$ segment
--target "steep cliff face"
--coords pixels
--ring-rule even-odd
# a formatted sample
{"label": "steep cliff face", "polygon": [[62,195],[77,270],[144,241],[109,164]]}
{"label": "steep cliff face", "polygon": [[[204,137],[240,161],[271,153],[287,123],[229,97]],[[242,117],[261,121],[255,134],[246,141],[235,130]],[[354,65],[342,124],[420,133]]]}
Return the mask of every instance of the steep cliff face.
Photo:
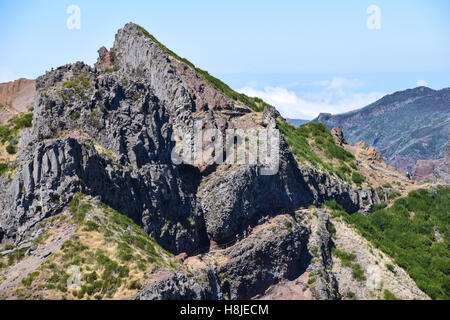
{"label": "steep cliff face", "polygon": [[[335,282],[325,266],[330,263],[330,234],[326,231],[328,218],[320,214],[318,232],[296,216],[277,217],[281,214],[292,213],[300,207],[319,206],[328,200],[334,200],[349,212],[367,211],[375,204],[386,199],[386,194],[377,192],[368,187],[357,187],[313,168],[299,166],[291,151],[291,147],[281,136],[279,168],[271,175],[262,174],[268,168],[260,164],[251,165],[190,163],[178,165],[172,161],[172,151],[179,141],[175,138],[193,135],[195,120],[202,120],[205,128],[216,128],[223,134],[226,129],[240,128],[261,130],[267,128],[276,128],[280,115],[275,109],[258,100],[239,95],[230,98],[229,89],[169,51],[137,25],[130,23],[117,33],[113,49],[99,49],[99,60],[94,68],[79,62],[61,67],[38,78],[32,130],[22,132],[19,155],[0,179],[0,243],[19,245],[33,237],[33,231],[42,221],[65,211],[75,194],[81,193],[128,216],[161,246],[173,254],[186,253],[193,255],[210,250],[213,243],[222,245],[233,239],[250,225],[256,225],[266,216],[275,217],[275,232],[266,229],[237,244],[227,252],[227,261],[213,268],[209,266],[193,276],[188,272],[165,273],[149,284],[135,299],[240,299],[254,297],[280,281],[295,278],[307,272],[324,275],[323,283],[317,284],[316,297],[322,299],[339,298],[334,289]],[[313,266],[310,262],[312,247],[318,247],[322,262]],[[204,135],[200,143],[205,146],[213,140],[212,136]],[[248,260],[241,257],[244,252],[249,255]],[[191,150],[196,147],[187,142]]]}
{"label": "steep cliff face", "polygon": [[22,112],[27,112],[29,108],[33,106],[35,91],[35,82],[36,81],[22,78],[15,81],[10,82],[6,83],[0,83],[0,124],[5,123],[9,118],[15,114]]}
{"label": "steep cliff face", "polygon": [[[173,165],[170,157],[173,146],[172,132],[177,131],[182,135],[191,134],[194,114],[213,127],[223,129],[236,127],[252,111],[247,107],[237,105],[216,91],[215,96],[199,94],[194,100],[187,87],[194,82],[204,87],[210,86],[191,71],[180,73],[181,62],[171,57],[136,25],[130,23],[118,32],[110,56],[115,69],[107,72],[99,66],[105,63],[106,53],[102,51],[97,70],[81,63],[61,67],[37,79],[37,92],[32,133],[17,160],[18,168],[12,182],[4,181],[2,208],[9,214],[3,219],[2,230],[8,237],[21,236],[30,226],[46,216],[54,214],[68,202],[74,192],[80,191],[101,197],[103,202],[130,216],[172,252],[193,251],[198,245],[203,231],[212,239],[220,242],[232,236],[263,215],[323,202],[328,199],[335,199],[351,212],[358,210],[365,199],[372,203],[379,201],[378,196],[369,190],[358,190],[310,169],[299,169],[286,143],[282,142],[280,170],[277,175],[261,176],[258,166],[243,166],[222,175],[210,174],[204,188],[196,192],[202,177],[197,167]],[[219,110],[245,111],[241,113],[211,115],[209,111],[202,111],[206,105]],[[265,122],[274,125],[277,114],[267,109],[264,114]],[[246,119],[255,128],[263,128],[262,124]],[[66,201],[54,201],[61,198]]]}
{"label": "steep cliff face", "polygon": [[353,145],[360,141],[365,141],[369,146],[374,147],[379,151],[387,163],[394,166],[401,172],[412,171],[415,164],[418,160],[435,160],[443,157],[450,123],[450,89],[448,88],[437,91],[424,87],[419,87],[388,95],[368,106],[361,109],[338,115],[322,114],[313,121],[326,124],[330,129],[339,126],[344,130],[348,142]]}

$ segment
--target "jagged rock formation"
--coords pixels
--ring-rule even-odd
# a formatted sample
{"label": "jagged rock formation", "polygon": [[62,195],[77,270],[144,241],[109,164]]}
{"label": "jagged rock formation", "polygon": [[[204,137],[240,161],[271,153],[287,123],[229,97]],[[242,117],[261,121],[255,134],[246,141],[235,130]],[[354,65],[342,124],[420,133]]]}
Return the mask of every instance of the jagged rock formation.
{"label": "jagged rock formation", "polygon": [[[176,129],[185,135],[192,131],[193,114],[197,109],[182,78],[177,73],[180,62],[174,63],[161,47],[145,35],[137,25],[129,24],[118,32],[113,50],[116,71],[112,73],[95,70],[81,63],[61,67],[38,78],[33,127],[29,144],[16,162],[20,164],[12,182],[4,182],[2,187],[4,198],[0,205],[8,214],[1,228],[6,237],[21,236],[32,225],[44,217],[55,213],[67,203],[73,193],[80,190],[88,194],[101,196],[102,201],[134,219],[169,250],[176,252],[192,251],[199,245],[200,233],[205,231],[203,216],[206,222],[206,230],[210,238],[219,242],[225,240],[265,214],[320,203],[327,199],[335,199],[351,212],[358,210],[365,199],[371,203],[379,201],[377,194],[368,190],[357,190],[310,168],[299,169],[284,141],[281,147],[281,161],[279,173],[272,176],[261,176],[257,166],[244,166],[221,177],[214,176],[198,194],[201,200],[197,201],[197,189],[201,176],[194,166],[173,166],[170,157],[173,144],[171,135]],[[207,112],[204,118],[213,122],[213,126],[227,128],[237,125],[225,115],[209,118]],[[274,110],[266,110],[263,117],[274,124]],[[77,139],[62,139],[77,132],[81,136]],[[100,60],[104,62],[106,53],[102,50]],[[214,107],[220,107],[220,103],[214,102]],[[62,198],[67,201],[53,203]],[[206,95],[201,101],[209,101]],[[241,107],[248,113],[252,111]],[[181,227],[175,224],[181,221]]]}
{"label": "jagged rock formation", "polygon": [[376,162],[381,162],[383,161],[381,156],[379,152],[374,148],[373,147],[369,147],[364,141],[362,141],[355,144],[355,147],[364,151],[367,155],[367,160],[373,163]]}
{"label": "jagged rock formation", "polygon": [[450,89],[448,88],[437,91],[424,87],[419,87],[388,95],[368,106],[361,109],[338,115],[322,114],[312,122],[322,122],[330,128],[339,126],[344,130],[348,142],[353,145],[360,141],[365,141],[368,145],[377,149],[388,164],[394,166],[401,172],[412,172],[414,166],[418,160],[434,160],[443,158],[450,122]]}
{"label": "jagged rock formation", "polygon": [[[223,244],[233,239],[250,224],[255,226],[264,216],[276,217],[284,213],[291,213],[300,207],[319,206],[328,200],[334,200],[351,213],[361,210],[366,211],[387,197],[370,188],[358,188],[310,167],[299,167],[286,141],[281,137],[278,169],[270,176],[261,173],[268,168],[260,164],[239,165],[191,163],[176,165],[172,159],[172,151],[178,142],[177,137],[192,136],[194,120],[203,120],[204,128],[216,128],[223,134],[226,129],[239,128],[253,129],[276,128],[280,116],[275,108],[265,105],[264,112],[256,112],[240,100],[229,98],[188,63],[177,58],[139,26],[129,23],[117,33],[113,49],[100,48],[99,59],[94,69],[81,62],[60,67],[37,78],[32,131],[22,132],[19,154],[9,169],[9,173],[0,179],[0,243],[20,244],[32,237],[32,229],[45,219],[63,212],[75,194],[80,192],[128,216],[163,247],[174,254],[185,253],[192,255],[208,251],[211,243]],[[147,285],[135,299],[245,299],[254,297],[280,281],[294,279],[305,273],[321,274],[324,280],[317,284],[314,295],[320,299],[339,299],[334,279],[325,267],[331,263],[331,239],[327,230],[328,216],[320,212],[316,230],[294,217],[275,220],[275,231],[263,230],[230,248],[225,262],[193,275],[185,272],[164,275]],[[312,247],[318,247],[319,264],[310,265]],[[339,145],[344,143],[342,131],[334,130]],[[207,145],[214,137],[202,136],[201,144]]]}
{"label": "jagged rock formation", "polygon": [[182,273],[169,273],[167,272],[156,276],[157,280],[150,282],[139,294],[134,297],[135,300],[223,300],[223,295],[215,273],[211,269],[205,272],[194,276],[187,276]]}
{"label": "jagged rock formation", "polygon": [[225,297],[228,299],[237,300],[248,299],[255,296],[267,288],[271,284],[275,283],[283,278],[290,279],[296,278],[302,271],[303,265],[307,259],[307,252],[306,245],[308,237],[308,230],[303,226],[290,219],[286,218],[286,224],[292,227],[287,227],[280,224],[276,224],[276,235],[273,229],[267,228],[256,235],[251,235],[247,241],[242,241],[231,248],[227,254],[227,262],[219,266],[217,272],[220,276]]}
{"label": "jagged rock formation", "polygon": [[344,137],[344,135],[341,127],[336,127],[331,130],[331,133],[337,145],[342,146],[347,143]]}
{"label": "jagged rock formation", "polygon": [[4,83],[0,83],[0,124],[5,123],[9,118],[15,114],[22,112],[27,112],[29,108],[33,106],[34,97],[35,91],[35,82],[36,81],[22,78],[15,81]]}

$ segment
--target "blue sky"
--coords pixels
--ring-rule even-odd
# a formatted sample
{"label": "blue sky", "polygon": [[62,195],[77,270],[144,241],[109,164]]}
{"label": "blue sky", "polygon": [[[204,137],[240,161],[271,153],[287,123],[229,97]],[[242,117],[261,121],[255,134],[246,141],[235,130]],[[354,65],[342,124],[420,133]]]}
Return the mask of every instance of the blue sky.
{"label": "blue sky", "polygon": [[[22,77],[35,78],[54,67],[79,60],[94,64],[99,46],[111,47],[117,30],[129,21],[140,24],[172,50],[223,80],[236,90],[261,97],[277,106],[286,117],[311,119],[320,112],[338,113],[364,106],[385,94],[423,84],[436,89],[450,86],[450,1],[415,0],[291,1],[149,1],[77,1],[30,0],[26,1],[0,0],[0,83]],[[81,29],[69,30],[65,24],[70,15],[65,11],[72,3],[81,9]],[[367,8],[375,4],[380,10],[381,29],[369,30],[366,23],[372,14],[367,14]]]}

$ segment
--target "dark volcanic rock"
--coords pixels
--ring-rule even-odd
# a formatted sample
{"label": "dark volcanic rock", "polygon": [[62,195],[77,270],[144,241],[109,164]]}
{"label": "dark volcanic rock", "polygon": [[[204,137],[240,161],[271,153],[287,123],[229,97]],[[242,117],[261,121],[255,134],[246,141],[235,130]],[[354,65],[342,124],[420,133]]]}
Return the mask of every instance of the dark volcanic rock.
{"label": "dark volcanic rock", "polygon": [[[82,192],[92,196],[131,218],[139,224],[164,247],[174,253],[196,251],[201,244],[208,244],[208,238],[218,242],[224,241],[265,215],[273,215],[333,199],[350,212],[365,209],[364,200],[368,200],[370,205],[379,201],[377,194],[370,189],[356,189],[311,168],[299,168],[286,142],[281,138],[280,166],[277,173],[269,176],[261,174],[261,166],[241,166],[222,175],[214,175],[215,167],[201,168],[190,165],[174,165],[170,157],[175,143],[171,138],[174,132],[183,136],[193,133],[194,112],[207,108],[204,113],[196,113],[195,117],[204,119],[207,126],[222,130],[234,126],[232,117],[216,116],[211,109],[234,111],[234,118],[247,116],[250,110],[244,107],[238,107],[230,100],[211,90],[191,69],[180,72],[183,64],[169,55],[166,50],[139,27],[130,23],[118,32],[113,48],[108,52],[102,48],[96,70],[81,62],[61,67],[38,78],[32,132],[24,132],[20,141],[21,150],[15,162],[11,182],[6,175],[0,181],[0,209],[7,214],[0,216],[0,238],[21,239],[27,236],[27,230],[46,217],[56,214],[66,207],[75,192]],[[254,123],[255,128],[274,128],[279,114],[275,108],[266,107],[260,124]],[[201,179],[209,172],[214,177],[199,190]],[[190,85],[204,89],[197,96]],[[110,62],[115,71],[108,69]]]}
{"label": "dark volcanic rock", "polygon": [[4,181],[1,185],[1,194],[6,196],[0,205],[1,209],[10,213],[2,223],[2,227],[8,237],[23,237],[32,226],[48,216],[59,213],[67,204],[75,192],[79,192],[100,197],[102,202],[129,216],[144,227],[146,231],[168,249],[174,252],[191,251],[198,247],[199,242],[197,223],[202,226],[204,221],[192,212],[191,184],[183,183],[183,179],[192,180],[188,171],[184,173],[182,167],[178,168],[162,164],[149,164],[139,169],[134,170],[127,166],[123,166],[99,155],[92,144],[87,141],[79,141],[69,138],[64,140],[55,140],[48,143],[39,143],[34,150],[23,159],[12,182]]}
{"label": "dark volcanic rock", "polygon": [[212,270],[208,270],[207,272],[193,276],[183,274],[183,273],[164,274],[158,279],[152,282],[137,295],[132,299],[137,300],[222,300],[223,296],[217,278]]}
{"label": "dark volcanic rock", "polygon": [[304,263],[307,258],[308,253],[306,247],[308,240],[309,233],[307,228],[297,223],[291,218],[284,218],[262,231],[251,235],[249,238],[232,247],[227,255],[228,259],[226,264],[220,267],[217,272],[221,281],[221,285],[224,294],[227,299],[236,300],[249,299],[263,292],[271,285],[276,283],[284,278],[291,279],[297,278],[304,270]]}
{"label": "dark volcanic rock", "polygon": [[[369,209],[372,204],[380,202],[377,193],[370,189],[356,189],[349,185],[324,173],[319,172],[312,168],[304,167],[299,168],[283,137],[280,143],[280,159],[278,172],[274,175],[260,175],[261,166],[241,166],[225,175],[210,180],[198,191],[199,202],[205,218],[208,234],[214,241],[223,242],[233,237],[247,226],[254,223],[264,216],[292,211],[301,206],[317,205],[329,200],[335,200],[349,212],[355,212],[361,209]],[[263,121],[268,126],[275,125],[274,117],[278,116],[277,112],[264,111]],[[365,200],[369,201],[369,205],[364,205]]]}

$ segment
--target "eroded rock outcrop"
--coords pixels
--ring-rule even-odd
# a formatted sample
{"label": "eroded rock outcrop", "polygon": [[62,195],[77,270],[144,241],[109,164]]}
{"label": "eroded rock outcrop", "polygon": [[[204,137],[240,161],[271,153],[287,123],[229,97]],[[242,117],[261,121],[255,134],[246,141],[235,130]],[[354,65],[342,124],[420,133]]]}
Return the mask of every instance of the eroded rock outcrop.
{"label": "eroded rock outcrop", "polygon": [[4,123],[15,114],[22,112],[27,112],[29,108],[33,107],[33,103],[35,92],[35,81],[33,80],[21,78],[15,81],[4,83],[0,83],[0,124]]}
{"label": "eroded rock outcrop", "polygon": [[148,284],[140,293],[133,298],[135,300],[223,300],[223,295],[218,280],[215,274],[212,270],[208,270],[202,273],[195,275],[187,275],[183,273],[165,273],[154,275],[155,279]]}
{"label": "eroded rock outcrop", "polygon": [[[329,229],[330,217],[321,209],[312,217],[294,213],[300,207],[319,206],[328,200],[334,200],[350,213],[358,211],[368,212],[374,204],[386,200],[386,196],[368,188],[358,188],[313,168],[299,166],[284,138],[280,138],[279,162],[271,174],[267,174],[267,166],[187,163],[174,164],[172,151],[179,141],[173,136],[192,137],[194,120],[203,120],[203,129],[218,129],[222,135],[229,128],[257,129],[276,129],[280,115],[275,108],[267,106],[259,113],[226,95],[211,84],[190,64],[178,58],[137,25],[130,23],[117,33],[113,49],[99,49],[99,59],[94,68],[80,62],[60,67],[38,78],[32,130],[21,132],[20,152],[6,175],[0,178],[0,243],[22,243],[29,240],[32,230],[42,221],[67,209],[74,195],[79,192],[130,217],[163,247],[175,254],[182,253],[190,258],[202,252],[217,260],[203,268],[156,272],[135,299],[249,299],[261,295],[272,286],[283,282],[318,277],[316,284],[308,289],[316,299],[341,299],[335,277],[328,267],[332,264],[331,249],[333,245]],[[212,251],[211,243],[221,246],[236,238],[249,225],[258,226],[255,232],[218,255]],[[341,129],[332,131],[338,146],[346,143]],[[212,142],[213,136],[203,136],[201,146]],[[261,217],[271,217],[270,223],[260,225]]]}
{"label": "eroded rock outcrop", "polygon": [[[171,154],[173,148],[172,133],[176,131],[184,136],[193,132],[193,112],[200,108],[237,110],[235,104],[218,92],[208,94],[212,90],[187,64],[182,68],[181,63],[172,57],[139,27],[128,23],[117,35],[113,48],[108,52],[104,48],[99,51],[100,56],[96,70],[80,62],[61,67],[38,78],[32,134],[23,140],[25,145],[17,160],[18,168],[12,182],[4,181],[1,206],[8,213],[0,227],[8,237],[23,236],[28,227],[46,216],[54,214],[70,201],[72,194],[81,189],[88,194],[100,196],[103,202],[131,217],[168,249],[176,253],[193,251],[207,235],[215,241],[223,241],[265,214],[275,214],[334,198],[351,213],[361,208],[364,199],[372,203],[378,201],[377,195],[369,190],[358,190],[311,168],[298,168],[286,142],[281,138],[280,166],[277,174],[266,176],[260,173],[261,167],[248,165],[239,166],[223,175],[215,175],[198,191],[202,175],[196,167],[188,165],[176,166],[172,163]],[[240,114],[244,119],[251,109],[241,107],[246,112],[229,115],[216,115],[210,111],[196,115],[204,120],[207,125],[221,130],[238,126]],[[266,108],[261,125],[253,121],[253,128],[274,127],[279,113],[273,108]],[[204,87],[194,98],[191,85]],[[114,72],[106,71],[110,64],[114,65]]]}

